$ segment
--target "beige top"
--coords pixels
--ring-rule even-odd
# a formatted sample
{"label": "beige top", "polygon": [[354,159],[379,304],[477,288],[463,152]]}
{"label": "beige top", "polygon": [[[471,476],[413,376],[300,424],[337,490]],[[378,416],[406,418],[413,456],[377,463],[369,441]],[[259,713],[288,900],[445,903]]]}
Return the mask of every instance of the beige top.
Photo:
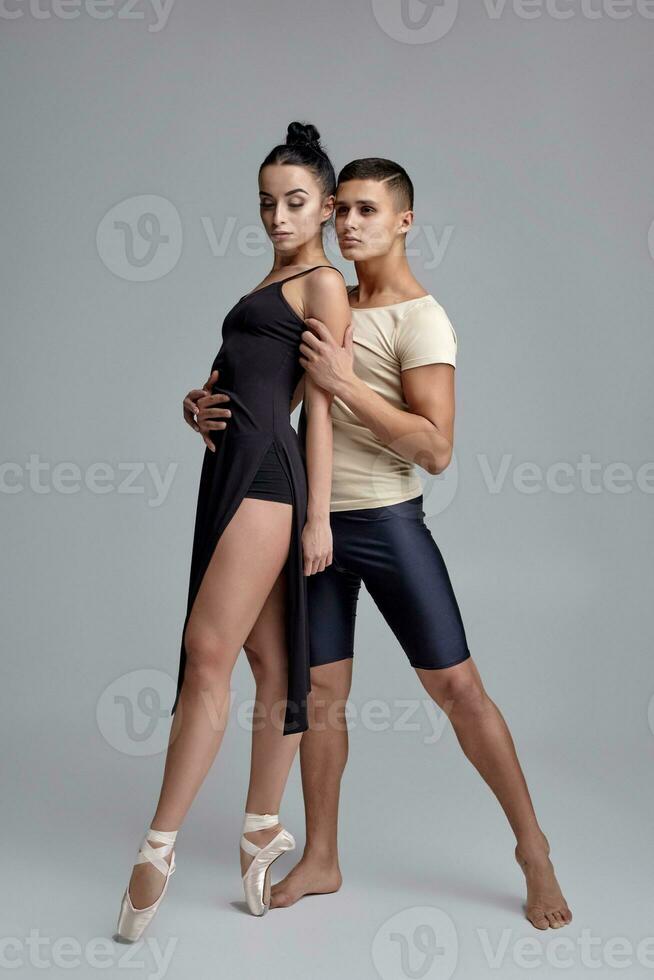
{"label": "beige top", "polygon": [[[354,371],[367,385],[397,408],[408,410],[401,385],[401,371],[424,364],[444,362],[455,365],[457,337],[445,311],[430,293],[422,297],[371,309],[352,309]],[[336,511],[384,506],[408,500],[421,494],[423,489],[414,465],[389,446],[384,445],[353,413],[340,398],[334,397],[331,410],[333,425],[333,471],[330,511]]]}

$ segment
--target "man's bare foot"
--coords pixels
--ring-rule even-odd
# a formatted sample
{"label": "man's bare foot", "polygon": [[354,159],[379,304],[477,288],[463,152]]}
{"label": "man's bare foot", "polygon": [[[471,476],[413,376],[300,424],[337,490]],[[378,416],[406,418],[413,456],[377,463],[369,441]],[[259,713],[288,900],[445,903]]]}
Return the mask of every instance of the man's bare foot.
{"label": "man's bare foot", "polygon": [[515,856],[526,877],[527,887],[526,918],[538,929],[559,928],[572,922],[572,914],[563,895],[554,873],[554,869],[549,857],[549,843],[543,833],[541,839],[533,844],[516,845]]}
{"label": "man's bare foot", "polygon": [[317,858],[304,856],[294,867],[287,876],[272,886],[270,908],[292,906],[297,900],[306,895],[334,893],[340,889],[342,882],[342,877],[336,860],[321,860]]}

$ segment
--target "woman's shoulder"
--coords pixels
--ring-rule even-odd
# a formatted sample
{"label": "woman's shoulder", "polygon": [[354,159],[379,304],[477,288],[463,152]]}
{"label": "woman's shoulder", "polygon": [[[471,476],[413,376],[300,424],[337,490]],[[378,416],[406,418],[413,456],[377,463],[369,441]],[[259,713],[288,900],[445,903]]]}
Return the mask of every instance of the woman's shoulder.
{"label": "woman's shoulder", "polygon": [[[307,280],[334,279],[339,282],[345,282],[345,275],[336,266],[330,265],[319,265],[306,270],[306,275],[305,277]],[[337,276],[333,276],[332,273],[337,273]]]}
{"label": "woman's shoulder", "polygon": [[309,295],[316,294],[331,296],[342,293],[347,288],[344,275],[336,266],[318,266],[309,271],[298,281],[304,282],[306,291]]}

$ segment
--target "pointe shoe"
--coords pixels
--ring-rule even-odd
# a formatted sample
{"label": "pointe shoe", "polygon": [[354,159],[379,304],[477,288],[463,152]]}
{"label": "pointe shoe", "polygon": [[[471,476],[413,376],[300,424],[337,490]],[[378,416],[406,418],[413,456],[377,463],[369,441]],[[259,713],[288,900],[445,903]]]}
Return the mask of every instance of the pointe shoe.
{"label": "pointe shoe", "polygon": [[295,849],[295,840],[287,830],[283,829],[264,847],[259,848],[245,837],[245,833],[273,827],[278,823],[278,815],[266,814],[254,814],[246,812],[240,844],[241,848],[254,857],[242,879],[246,901],[251,914],[260,916],[269,910],[270,896],[269,876],[272,863],[285,852]]}
{"label": "pointe shoe", "polygon": [[[178,831],[161,831],[150,828],[145,837],[138,853],[135,864],[139,864],[148,861],[154,865],[166,878],[163,889],[158,899],[150,906],[140,909],[134,908],[129,893],[129,884],[126,889],[122,900],[117,929],[118,937],[125,941],[135,942],[139,939],[147,926],[154,916],[166,893],[169,880],[175,870],[175,855],[173,847]],[[165,845],[154,849],[148,841],[155,841]],[[170,866],[164,859],[172,850]]]}

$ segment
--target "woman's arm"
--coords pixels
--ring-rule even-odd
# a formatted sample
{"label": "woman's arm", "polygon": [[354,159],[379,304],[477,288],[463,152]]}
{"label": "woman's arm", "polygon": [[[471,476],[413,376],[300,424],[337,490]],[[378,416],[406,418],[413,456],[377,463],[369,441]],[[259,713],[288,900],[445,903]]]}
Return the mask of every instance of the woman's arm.
{"label": "woman's arm", "polygon": [[305,376],[303,375],[297,385],[292,397],[290,408],[290,415],[294,412],[297,407],[302,401],[304,397],[304,384]]}
{"label": "woman's arm", "polygon": [[[310,376],[305,374],[304,401],[306,416],[306,431],[305,454],[307,470],[308,494],[307,520],[303,533],[304,571],[307,575],[322,571],[332,560],[331,532],[329,519],[331,494],[333,433],[330,412],[333,395],[317,385]],[[342,345],[345,332],[352,316],[343,278],[337,271],[323,268],[314,271],[307,281],[305,299],[305,317],[318,317],[325,325],[336,344]]]}

